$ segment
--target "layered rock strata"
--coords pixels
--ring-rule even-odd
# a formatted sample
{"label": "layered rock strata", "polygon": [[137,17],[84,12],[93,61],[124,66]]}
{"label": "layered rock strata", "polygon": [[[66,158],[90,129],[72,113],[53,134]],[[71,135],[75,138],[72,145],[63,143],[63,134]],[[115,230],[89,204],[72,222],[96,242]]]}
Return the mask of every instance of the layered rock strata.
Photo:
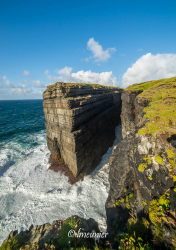
{"label": "layered rock strata", "polygon": [[59,164],[66,164],[75,177],[82,173],[87,174],[93,170],[99,162],[102,156],[112,144],[115,137],[115,127],[119,121],[121,106],[121,90],[118,88],[108,87],[96,84],[84,84],[62,83],[55,83],[57,84],[49,85],[43,95],[43,101],[46,124],[47,141],[48,147],[51,153],[51,159]]}
{"label": "layered rock strata", "polygon": [[[110,190],[108,199],[106,203],[106,207],[108,222],[108,229],[112,236],[112,240],[117,239],[122,243],[121,247],[125,247],[126,243],[136,246],[142,245],[146,250],[149,246],[152,249],[176,249],[176,151],[175,147],[176,129],[176,78],[162,80],[139,84],[129,87],[122,95],[122,112],[121,116],[122,124],[122,133],[123,139],[115,149],[111,158],[110,169]],[[120,233],[125,233],[120,240]]]}
{"label": "layered rock strata", "polygon": [[[85,247],[89,249],[96,247],[108,249],[176,249],[176,107],[176,78],[171,78],[134,85],[125,90],[122,95],[122,112],[121,116],[122,124],[122,133],[123,139],[115,148],[110,160],[110,176],[109,174],[110,188],[109,194],[106,205],[108,230],[111,242],[103,242],[100,245],[89,239],[79,239],[75,241],[75,238],[67,238],[69,229],[83,228],[85,232],[99,232],[96,221],[90,220],[84,220],[74,216],[68,219],[64,222],[58,221],[40,226],[32,227],[28,230],[20,233],[12,232],[0,248],[1,249],[68,249],[72,247]],[[82,85],[74,85],[66,86],[60,83],[48,88],[44,95],[44,100],[45,112],[47,123],[47,133],[54,131],[57,137],[48,137],[48,144],[51,149],[52,157],[60,160],[62,156],[61,146],[58,142],[58,133],[62,139],[61,125],[61,121],[57,124],[54,119],[60,117],[60,109],[64,113],[71,112],[82,107],[88,108],[89,103],[95,103],[98,97],[105,98],[107,94],[111,100],[116,99],[115,107],[119,107],[120,102],[117,101],[120,97],[119,90],[110,90],[89,96],[79,89],[84,87],[87,93],[90,93],[90,87]],[[88,120],[80,124],[77,128],[76,125],[64,130],[64,135],[68,133],[73,135],[80,129],[85,128],[84,132],[89,131]],[[106,137],[105,133],[101,135],[101,144]],[[93,125],[97,115],[90,117]],[[115,115],[112,115],[113,119],[119,118],[115,110]],[[73,119],[74,115],[68,116],[74,125]],[[78,97],[74,89],[78,89],[79,95]],[[86,133],[84,138],[91,138]],[[75,144],[77,137],[73,136]],[[92,86],[96,91],[98,87]],[[113,108],[112,101],[110,107]],[[108,107],[106,112],[109,114]],[[93,156],[96,152],[92,151]],[[49,131],[52,127],[53,131]],[[83,136],[80,140],[84,140]],[[67,114],[65,119],[68,119]]]}

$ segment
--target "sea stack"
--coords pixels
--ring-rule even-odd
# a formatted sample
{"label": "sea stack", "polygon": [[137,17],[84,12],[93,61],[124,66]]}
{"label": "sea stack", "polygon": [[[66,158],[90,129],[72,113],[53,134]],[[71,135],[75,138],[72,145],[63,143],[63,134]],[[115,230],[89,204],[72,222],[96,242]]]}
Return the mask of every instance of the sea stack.
{"label": "sea stack", "polygon": [[122,90],[116,87],[112,87],[94,84],[65,83],[59,82],[48,86],[43,95],[43,101],[46,124],[47,144],[51,154],[51,162],[53,161],[59,165],[64,163],[71,171],[74,176],[77,177],[81,174],[88,174],[95,168],[100,161],[102,156],[113,143],[115,136],[115,126],[120,122],[121,99],[121,94]]}

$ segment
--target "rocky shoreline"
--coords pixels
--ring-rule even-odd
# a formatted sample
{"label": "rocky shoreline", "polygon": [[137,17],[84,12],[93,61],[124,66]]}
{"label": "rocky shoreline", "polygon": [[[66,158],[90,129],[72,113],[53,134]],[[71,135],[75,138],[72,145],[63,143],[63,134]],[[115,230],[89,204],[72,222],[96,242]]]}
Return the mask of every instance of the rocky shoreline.
{"label": "rocky shoreline", "polygon": [[[63,234],[58,232],[55,239],[52,238],[52,229],[48,230],[48,235],[51,235],[49,245],[40,245],[41,233],[36,246],[32,246],[33,243],[30,236],[25,242],[23,233],[11,233],[9,237],[3,244],[0,249],[6,249],[14,244],[19,244],[17,249],[77,249],[120,249],[176,249],[176,150],[175,146],[176,130],[176,78],[170,78],[133,85],[119,93],[122,97],[121,124],[122,122],[122,140],[115,148],[109,160],[110,168],[109,180],[110,184],[110,189],[108,198],[106,204],[108,238],[98,242],[94,240],[92,241],[71,242],[76,245],[70,245],[70,239],[67,237],[68,233],[68,229],[79,228],[80,224],[74,223],[70,223],[69,219],[64,222],[66,226]],[[74,99],[76,95],[74,92],[75,84],[74,87],[63,91],[64,95],[72,95],[73,99],[69,99],[69,102],[75,105]],[[48,143],[52,154],[56,153],[58,159],[58,144],[54,140]],[[50,88],[49,103],[54,101],[57,95],[55,85]],[[87,231],[91,232],[92,229],[89,223],[84,221],[87,226]],[[79,93],[83,93],[83,89],[78,86],[76,88]],[[51,133],[52,123],[50,120],[48,131]],[[29,234],[34,230],[32,226],[26,233]],[[95,221],[96,226],[93,230],[100,232]],[[99,158],[101,154],[95,152],[95,156]],[[64,243],[67,244],[63,246],[62,236],[64,235]],[[67,171],[63,163],[63,168],[68,176]],[[78,172],[71,171],[76,177]],[[67,101],[62,97],[61,103]],[[53,169],[57,171],[57,163]],[[36,232],[42,231],[40,226]],[[70,129],[69,131],[70,135],[74,130]],[[55,128],[53,133],[57,136]],[[111,90],[107,90],[112,96]],[[103,140],[103,134],[101,134],[101,140]],[[115,137],[109,137],[111,141]],[[80,222],[83,219],[77,218]],[[50,108],[48,105],[47,112]]]}

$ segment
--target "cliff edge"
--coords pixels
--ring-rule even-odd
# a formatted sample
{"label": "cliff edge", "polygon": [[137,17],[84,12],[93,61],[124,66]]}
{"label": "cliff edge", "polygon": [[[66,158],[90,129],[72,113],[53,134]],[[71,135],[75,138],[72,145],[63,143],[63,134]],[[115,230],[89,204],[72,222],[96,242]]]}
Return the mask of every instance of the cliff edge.
{"label": "cliff edge", "polygon": [[133,85],[127,88],[122,95],[122,111],[121,115],[123,139],[114,151],[111,158],[109,179],[110,181],[110,190],[108,199],[106,203],[106,207],[108,222],[108,229],[114,241],[114,237],[120,243],[121,247],[137,247],[142,246],[147,250],[150,245],[152,249],[176,249],[176,148],[176,78],[170,78]]}
{"label": "cliff edge", "polygon": [[[101,235],[97,222],[92,219],[84,219],[77,216],[73,216],[63,220],[55,220],[52,224],[48,223],[41,225],[33,226],[32,224],[29,230],[19,232],[15,231],[11,232],[8,237],[3,243],[0,247],[0,250],[49,250],[72,249],[96,249],[96,241],[94,240],[95,236]],[[104,246],[105,242],[100,239],[99,242],[99,246]],[[84,237],[84,235],[88,235],[88,237]],[[103,235],[106,236],[106,234]]]}
{"label": "cliff edge", "polygon": [[115,127],[118,123],[120,119],[121,103],[121,90],[118,88],[105,86],[97,84],[61,83],[61,82],[48,86],[43,95],[43,103],[46,122],[47,145],[51,153],[51,160],[57,167],[64,165],[68,166],[74,176],[77,176],[82,173],[87,174],[91,172],[98,164],[102,156],[113,143],[115,136]]}
{"label": "cliff edge", "polygon": [[[86,247],[83,249],[145,249],[172,250],[176,249],[176,77],[132,85],[122,93],[122,110],[121,114],[122,130],[122,141],[115,148],[110,159],[110,171],[109,175],[110,187],[109,195],[106,204],[107,222],[109,237],[101,242],[79,240],[68,238],[68,230],[84,226],[86,231],[99,231],[96,222],[92,219],[87,221],[76,217],[70,218],[63,222],[55,222],[51,225],[35,226],[24,232],[12,232],[0,248],[2,250],[12,246],[19,246],[23,249],[55,249],[65,247]],[[87,163],[90,169],[92,163],[94,167],[95,160],[100,159],[101,155],[113,141],[115,124],[118,122],[121,93],[119,89],[110,89],[95,85],[68,85],[61,83],[57,83],[46,90],[44,94],[44,102],[47,130],[47,141],[53,158],[60,162],[62,157],[66,162],[68,156],[67,165],[73,154],[78,161],[73,161],[73,165],[68,165],[76,176],[82,170],[78,164],[84,168]]]}

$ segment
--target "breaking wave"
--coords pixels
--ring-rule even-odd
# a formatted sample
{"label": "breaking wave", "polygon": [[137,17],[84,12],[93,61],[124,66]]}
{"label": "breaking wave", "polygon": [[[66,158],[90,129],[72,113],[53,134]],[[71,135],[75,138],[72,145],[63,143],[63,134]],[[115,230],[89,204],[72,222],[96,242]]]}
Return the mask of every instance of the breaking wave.
{"label": "breaking wave", "polygon": [[[108,194],[109,189],[108,174],[109,170],[108,159],[112,152],[113,147],[109,149],[107,153],[102,157],[102,161],[92,174],[86,177],[73,185],[70,184],[67,177],[59,173],[54,172],[48,169],[49,152],[46,145],[45,134],[45,130],[32,134],[24,138],[24,142],[16,140],[8,142],[0,148],[0,234],[0,244],[5,239],[12,230],[24,230],[30,227],[31,224],[38,225],[46,223],[58,219],[64,219],[72,215],[77,215],[84,218],[94,218],[99,224],[101,230],[106,230],[106,219],[105,204]],[[120,140],[120,125],[116,132],[117,138],[115,144]]]}

